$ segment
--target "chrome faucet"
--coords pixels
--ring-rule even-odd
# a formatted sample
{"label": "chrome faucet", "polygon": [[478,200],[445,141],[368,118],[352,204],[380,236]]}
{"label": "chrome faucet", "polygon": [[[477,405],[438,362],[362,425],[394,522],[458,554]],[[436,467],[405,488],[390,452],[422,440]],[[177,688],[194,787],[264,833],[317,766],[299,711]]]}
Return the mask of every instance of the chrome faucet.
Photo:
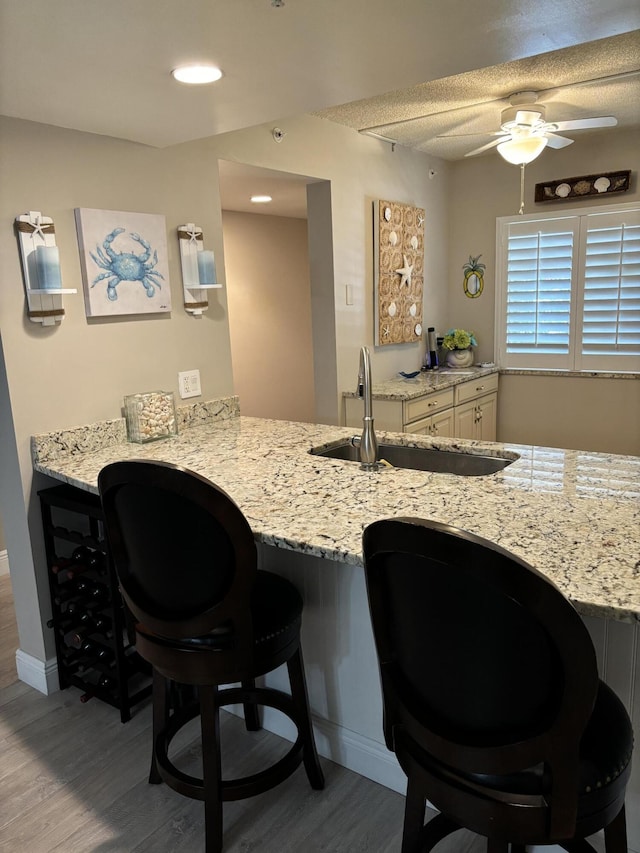
{"label": "chrome faucet", "polygon": [[357,394],[359,398],[364,400],[363,432],[358,445],[361,465],[362,469],[370,471],[377,469],[378,444],[375,434],[374,427],[370,357],[368,347],[362,347],[360,353]]}

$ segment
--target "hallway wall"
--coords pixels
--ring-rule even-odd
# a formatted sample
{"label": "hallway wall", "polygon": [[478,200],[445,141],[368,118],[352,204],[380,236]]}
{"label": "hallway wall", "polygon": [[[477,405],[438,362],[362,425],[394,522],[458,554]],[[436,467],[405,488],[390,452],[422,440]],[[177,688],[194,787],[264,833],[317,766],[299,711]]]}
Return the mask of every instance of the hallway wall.
{"label": "hallway wall", "polygon": [[223,211],[222,220],[234,387],[240,398],[242,414],[271,418],[314,422],[314,388],[310,285],[306,219]]}

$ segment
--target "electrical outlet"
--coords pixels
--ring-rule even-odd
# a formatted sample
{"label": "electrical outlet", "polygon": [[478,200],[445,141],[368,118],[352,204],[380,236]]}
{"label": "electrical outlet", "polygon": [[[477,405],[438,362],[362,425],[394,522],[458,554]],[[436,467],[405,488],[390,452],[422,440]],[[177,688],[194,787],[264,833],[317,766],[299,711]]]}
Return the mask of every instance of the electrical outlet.
{"label": "electrical outlet", "polygon": [[184,399],[201,395],[200,373],[197,369],[178,373],[178,380],[179,392],[181,399]]}

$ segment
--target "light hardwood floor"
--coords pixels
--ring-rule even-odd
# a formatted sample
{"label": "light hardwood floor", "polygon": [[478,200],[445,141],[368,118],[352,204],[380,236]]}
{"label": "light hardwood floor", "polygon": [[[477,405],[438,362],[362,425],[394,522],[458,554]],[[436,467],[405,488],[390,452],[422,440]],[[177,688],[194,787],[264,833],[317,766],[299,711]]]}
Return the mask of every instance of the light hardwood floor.
{"label": "light hardwood floor", "polygon": [[[0,578],[0,853],[198,853],[204,848],[203,805],[176,794],[166,786],[147,784],[150,743],[150,706],[142,705],[129,723],[121,724],[116,710],[96,700],[80,704],[80,691],[73,688],[46,697],[16,679],[15,654],[18,642],[8,577]],[[278,788],[250,800],[224,804],[225,853],[399,853],[404,797],[324,759],[326,789],[320,792],[311,790],[302,767]],[[284,748],[282,740],[266,732],[246,733],[240,720],[225,713],[222,728],[223,744],[232,744],[223,757],[227,775],[252,772]],[[478,853],[486,849],[484,840],[463,830],[441,844],[437,853]],[[176,745],[187,772],[197,772],[198,750],[195,724]]]}
{"label": "light hardwood floor", "polygon": [[[18,643],[9,578],[2,575],[0,582],[0,847],[2,853],[196,853],[203,849],[203,805],[174,793],[166,785],[152,786],[147,783],[150,743],[150,706],[145,703],[128,723],[121,724],[116,710],[95,700],[80,704],[80,691],[73,688],[46,697],[16,679],[15,653]],[[278,788],[253,799],[225,804],[225,853],[396,853],[400,849],[403,797],[324,759],[326,790],[318,792],[311,790],[302,768]],[[266,732],[246,733],[239,719],[225,713],[223,723],[223,744],[234,743],[224,756],[227,774],[256,770],[261,758],[274,755],[283,747],[280,739]],[[481,840],[467,833],[459,833],[454,845],[442,849],[442,853],[478,853],[484,848]],[[185,770],[197,761],[198,750],[195,726],[177,747],[185,753]]]}

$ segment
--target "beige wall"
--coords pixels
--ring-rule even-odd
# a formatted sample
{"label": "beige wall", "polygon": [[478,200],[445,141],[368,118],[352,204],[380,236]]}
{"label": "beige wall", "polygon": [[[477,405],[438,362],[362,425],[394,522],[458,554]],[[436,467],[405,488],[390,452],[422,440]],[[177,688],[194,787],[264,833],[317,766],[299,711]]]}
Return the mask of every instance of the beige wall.
{"label": "beige wall", "polygon": [[235,392],[240,395],[242,414],[288,420],[313,422],[315,412],[309,262],[307,242],[307,220],[227,211],[223,211],[222,219],[231,346]]}
{"label": "beige wall", "polygon": [[611,378],[504,375],[500,377],[499,405],[498,410],[499,440],[528,444],[640,456],[640,383],[637,379],[615,380]]}
{"label": "beige wall", "polygon": [[[0,316],[4,361],[0,356],[0,420],[2,440],[0,451],[0,506],[9,554],[21,649],[41,661],[54,652],[50,631],[43,637],[42,618],[49,609],[36,490],[47,484],[42,476],[33,480],[29,444],[31,434],[120,416],[123,396],[130,393],[160,388],[177,392],[177,371],[200,367],[204,399],[233,392],[225,291],[212,291],[210,311],[198,320],[183,312],[176,226],[193,221],[203,228],[208,247],[214,248],[222,266],[223,256],[216,164],[199,143],[163,151],[128,142],[9,119],[1,119],[0,209],[3,226],[0,236]],[[158,213],[166,215],[173,310],[171,315],[128,319],[87,319],[85,315],[73,208],[79,207]],[[30,210],[39,210],[54,219],[65,288],[78,288],[78,295],[65,297],[66,316],[60,326],[44,328],[27,319],[21,269],[13,223],[16,216]]]}
{"label": "beige wall", "polygon": [[[526,377],[509,375],[501,378],[498,423],[498,440],[624,453],[640,454],[640,381],[591,378]],[[517,214],[520,202],[520,169],[507,164],[496,153],[456,162],[451,173],[451,205],[449,211],[449,325],[474,329],[479,340],[478,355],[481,360],[493,360],[496,218]],[[525,213],[557,212],[581,206],[579,201],[533,203],[536,182],[631,168],[631,187],[628,192],[606,198],[592,197],[581,204],[590,206],[639,201],[638,172],[640,168],[640,133],[620,130],[592,135],[587,140],[576,133],[574,144],[562,150],[545,150],[540,157],[526,168]],[[484,293],[476,300],[464,296],[462,267],[469,256],[481,254],[486,266]]]}
{"label": "beige wall", "polygon": [[[417,205],[426,208],[424,324],[441,327],[447,320],[447,271],[449,180],[451,165],[421,153],[366,137],[351,129],[312,116],[278,119],[278,125],[287,133],[282,144],[274,144],[271,133],[272,123],[211,138],[207,141],[208,149],[214,157],[326,180],[331,186],[331,243],[326,250],[333,253],[333,279],[326,282],[334,298],[335,352],[324,354],[316,348],[315,357],[318,363],[336,358],[336,378],[330,403],[333,412],[322,420],[338,422],[341,390],[352,388],[357,375],[359,349],[364,343],[373,348],[373,249],[372,202],[377,199],[388,199]],[[375,379],[391,378],[400,370],[418,369],[424,352],[424,343],[407,345],[379,347],[372,354],[372,368]],[[346,306],[345,288],[348,283],[353,289],[353,305]],[[437,173],[433,179],[428,178],[430,167]]]}

